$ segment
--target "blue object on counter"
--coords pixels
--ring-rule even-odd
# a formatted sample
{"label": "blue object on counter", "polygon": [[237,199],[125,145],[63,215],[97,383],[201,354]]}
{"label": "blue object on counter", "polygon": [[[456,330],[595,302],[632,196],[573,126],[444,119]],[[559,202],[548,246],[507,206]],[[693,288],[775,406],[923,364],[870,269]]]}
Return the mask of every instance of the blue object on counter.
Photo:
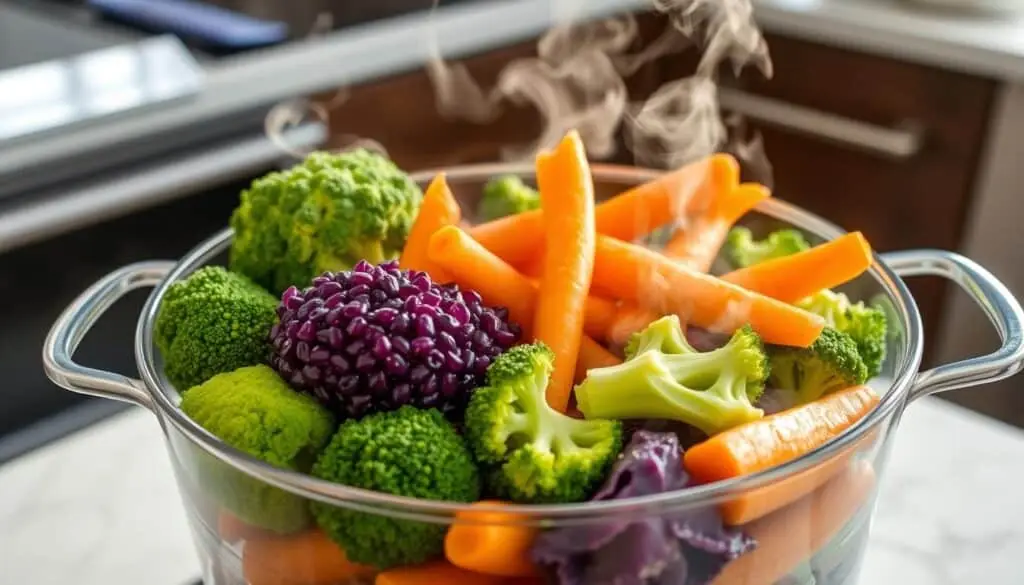
{"label": "blue object on counter", "polygon": [[87,0],[88,5],[105,15],[128,23],[158,31],[196,39],[209,45],[235,49],[272,45],[286,41],[289,33],[287,24],[283,22],[258,19],[247,15],[194,0]]}

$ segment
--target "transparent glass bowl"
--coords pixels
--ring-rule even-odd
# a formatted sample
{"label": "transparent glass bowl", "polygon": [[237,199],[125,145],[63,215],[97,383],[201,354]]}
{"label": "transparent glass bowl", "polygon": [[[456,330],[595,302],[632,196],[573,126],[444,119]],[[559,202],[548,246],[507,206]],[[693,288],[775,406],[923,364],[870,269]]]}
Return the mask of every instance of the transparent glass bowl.
{"label": "transparent glass bowl", "polygon": [[[758,540],[758,548],[729,564],[714,585],[851,585],[855,582],[869,530],[878,480],[903,409],[914,398],[937,392],[987,383],[1016,374],[1024,360],[1021,305],[988,271],[960,255],[933,249],[878,254],[870,271],[842,289],[855,298],[879,301],[889,313],[891,333],[883,372],[871,382],[883,399],[869,416],[830,443],[798,459],[752,476],[648,497],[588,504],[501,507],[509,521],[543,529],[647,520],[700,509],[767,492],[795,494],[792,502],[743,528]],[[178,407],[179,393],[165,378],[153,340],[153,325],[159,304],[169,285],[206,264],[224,262],[232,234],[228,228],[205,241],[178,262],[158,261],[133,264],[107,275],[75,300],[55,323],[43,348],[44,367],[52,380],[68,390],[135,403],[152,411],[162,425],[202,563],[206,585],[326,585],[374,582],[374,570],[357,571],[343,563],[336,547],[307,525],[310,501],[417,525],[432,524],[442,533],[466,505],[404,498],[333,484],[296,472],[274,468],[228,446],[187,418]],[[956,282],[978,302],[1004,341],[994,354],[919,372],[923,342],[919,312],[901,277],[938,274]],[[139,319],[135,348],[141,380],[78,365],[72,358],[76,346],[103,312],[127,291],[144,286],[155,287]],[[813,244],[842,235],[840,228],[773,197],[742,221],[760,235],[783,225],[801,229]],[[466,209],[473,209],[484,181],[495,175],[513,173],[532,179],[531,166],[480,165],[445,169],[451,187]],[[593,171],[598,198],[604,198],[656,177],[660,171],[596,164]],[[297,533],[283,535],[255,527],[254,522]],[[435,173],[423,171],[415,179],[425,184]]]}

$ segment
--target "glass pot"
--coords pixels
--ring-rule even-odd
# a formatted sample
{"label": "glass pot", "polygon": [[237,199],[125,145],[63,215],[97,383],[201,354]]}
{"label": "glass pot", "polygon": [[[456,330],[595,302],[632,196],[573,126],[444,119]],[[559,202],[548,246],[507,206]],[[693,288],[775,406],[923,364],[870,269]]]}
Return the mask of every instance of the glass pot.
{"label": "glass pot", "polygon": [[[878,477],[884,471],[887,455],[904,407],[924,395],[998,381],[1019,371],[1024,360],[1021,307],[1004,285],[973,261],[948,251],[914,250],[876,255],[872,269],[842,289],[856,299],[872,299],[888,310],[891,332],[884,371],[871,382],[882,397],[877,409],[833,441],[796,460],[750,476],[647,497],[582,504],[503,507],[505,521],[547,530],[569,527],[595,527],[669,518],[775,489],[797,493],[795,501],[741,528],[759,541],[755,550],[728,564],[714,585],[851,585],[855,583],[871,521]],[[165,378],[153,340],[154,319],[167,287],[205,264],[223,261],[233,233],[228,228],[205,241],[180,261],[152,261],[129,265],[106,276],[75,300],[52,327],[43,349],[45,370],[54,382],[71,391],[130,402],[153,411],[163,430],[202,563],[206,585],[268,584],[313,585],[373,582],[375,571],[354,569],[339,559],[339,549],[312,529],[285,537],[238,522],[237,516],[286,518],[292,528],[301,527],[311,500],[397,522],[398,528],[434,525],[440,533],[466,509],[465,505],[397,497],[326,482],[301,473],[275,468],[228,446],[186,417],[179,408],[179,393]],[[920,372],[923,338],[919,313],[902,277],[936,274],[956,282],[977,302],[1004,340],[1001,348],[992,354]],[[75,348],[102,313],[127,292],[140,287],[155,287],[138,321],[135,349],[141,380],[90,368],[73,362]],[[842,235],[840,228],[774,197],[764,202],[742,222],[760,234],[785,225],[801,229],[813,244]],[[451,187],[466,209],[473,209],[482,184],[493,175],[512,173],[532,179],[530,166],[480,165],[446,169]],[[658,171],[607,165],[592,166],[599,199],[657,177]],[[474,580],[456,576],[436,577],[428,582],[540,583],[535,580]],[[798,483],[827,467],[829,480],[802,493]],[[423,172],[414,177],[424,185],[435,173]],[[605,549],[600,554],[628,554]],[[476,522],[461,515],[458,522]]]}

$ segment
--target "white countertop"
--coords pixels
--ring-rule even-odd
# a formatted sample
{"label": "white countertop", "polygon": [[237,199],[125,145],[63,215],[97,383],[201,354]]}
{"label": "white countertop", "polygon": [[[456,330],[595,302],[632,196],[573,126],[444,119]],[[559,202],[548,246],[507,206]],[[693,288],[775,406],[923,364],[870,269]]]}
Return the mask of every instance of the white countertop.
{"label": "white countertop", "polygon": [[[23,585],[184,585],[199,574],[198,564],[158,423],[149,413],[133,409],[0,468],[0,562],[4,583]],[[1022,582],[1021,555],[1024,551],[1024,506],[1020,505],[1019,487],[1024,480],[1024,433],[936,399],[925,399],[912,405],[905,415],[883,484],[861,583],[869,585],[950,585],[954,584],[1017,585]]]}

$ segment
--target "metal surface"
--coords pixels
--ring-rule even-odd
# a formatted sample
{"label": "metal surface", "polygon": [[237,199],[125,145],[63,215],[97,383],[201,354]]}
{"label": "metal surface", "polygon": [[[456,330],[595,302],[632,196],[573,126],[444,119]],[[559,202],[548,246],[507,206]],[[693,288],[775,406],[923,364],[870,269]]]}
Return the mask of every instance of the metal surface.
{"label": "metal surface", "polygon": [[719,90],[719,98],[722,109],[738,113],[750,119],[786,130],[817,138],[888,158],[907,160],[921,151],[922,131],[911,127],[896,129],[878,126],[851,119],[722,86]]}
{"label": "metal surface", "polygon": [[973,261],[958,254],[937,250],[914,250],[884,254],[883,259],[900,277],[926,276],[940,276],[958,284],[982,310],[996,329],[1002,343],[1001,348],[990,354],[940,366],[918,374],[910,392],[911,399],[956,389],[985,384],[1005,379],[1019,372],[1024,361],[1024,313],[1019,303],[1005,285],[987,270]]}

